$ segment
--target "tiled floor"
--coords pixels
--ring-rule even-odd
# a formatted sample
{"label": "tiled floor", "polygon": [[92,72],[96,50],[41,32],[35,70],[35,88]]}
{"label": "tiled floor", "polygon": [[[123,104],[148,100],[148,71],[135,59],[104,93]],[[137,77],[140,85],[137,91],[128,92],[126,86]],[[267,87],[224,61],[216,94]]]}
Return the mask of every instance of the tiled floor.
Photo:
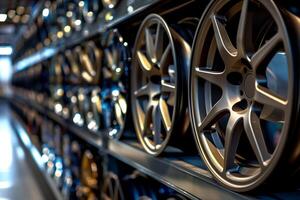
{"label": "tiled floor", "polygon": [[15,133],[10,122],[10,113],[7,104],[0,100],[0,200],[42,200],[44,199],[42,193],[30,167],[26,159],[25,154]]}

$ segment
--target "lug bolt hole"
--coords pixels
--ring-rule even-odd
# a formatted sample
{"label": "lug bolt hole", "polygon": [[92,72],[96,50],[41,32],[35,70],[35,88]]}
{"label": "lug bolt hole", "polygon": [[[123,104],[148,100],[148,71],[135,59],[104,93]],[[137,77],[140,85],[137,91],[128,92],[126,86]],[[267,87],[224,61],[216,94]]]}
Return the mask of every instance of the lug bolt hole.
{"label": "lug bolt hole", "polygon": [[243,77],[241,73],[237,72],[231,72],[227,77],[227,81],[232,84],[235,85],[241,85],[242,81],[243,81]]}
{"label": "lug bolt hole", "polygon": [[234,104],[232,109],[234,109],[232,110],[238,112],[241,111],[246,110],[248,107],[248,103],[246,99],[242,99],[241,101],[235,104]]}
{"label": "lug bolt hole", "polygon": [[240,96],[243,96],[244,94],[244,93],[241,89],[240,91]]}

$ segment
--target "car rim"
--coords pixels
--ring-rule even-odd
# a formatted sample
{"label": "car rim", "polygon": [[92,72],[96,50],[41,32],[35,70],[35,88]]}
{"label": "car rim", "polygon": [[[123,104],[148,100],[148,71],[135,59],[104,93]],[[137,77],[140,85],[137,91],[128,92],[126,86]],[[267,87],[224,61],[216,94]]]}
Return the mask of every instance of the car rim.
{"label": "car rim", "polygon": [[200,24],[194,45],[190,83],[190,103],[192,123],[197,143],[201,154],[216,179],[229,188],[238,191],[246,191],[256,187],[269,176],[275,166],[284,146],[288,129],[292,102],[291,98],[293,86],[290,47],[286,30],[283,20],[275,4],[271,1],[255,1],[246,0],[242,1],[216,1],[211,4]]}
{"label": "car rim", "polygon": [[105,178],[103,183],[102,192],[102,198],[105,200],[113,200],[115,199],[124,200],[124,196],[119,179],[117,175],[109,171]]}
{"label": "car rim", "polygon": [[88,149],[84,154],[81,163],[81,181],[85,187],[87,187],[93,190],[97,190],[98,188],[98,167],[93,155]]}
{"label": "car rim", "polygon": [[127,46],[123,39],[117,30],[113,30],[108,33],[107,38],[103,45],[104,47],[104,58],[102,70],[101,93],[103,122],[104,128],[109,129],[109,136],[113,138],[120,138],[122,132],[124,128],[125,124],[127,109],[127,90],[128,68],[129,56]]}
{"label": "car rim", "polygon": [[[181,55],[188,55],[189,60],[190,50],[189,45],[172,29],[170,29],[163,19],[156,14],[152,14],[145,19],[140,28],[136,39],[133,58],[131,78],[131,91],[133,114],[134,122],[138,138],[147,152],[154,155],[158,155],[163,152],[174,130],[182,124],[181,118],[186,109],[183,105],[182,87],[183,78],[185,71],[185,61],[181,62],[181,56],[176,57],[176,53],[174,41],[179,48],[186,51]],[[182,63],[181,69],[182,73],[177,73],[179,63]],[[177,132],[182,129],[180,127]],[[176,119],[178,123],[175,123]]]}
{"label": "car rim", "polygon": [[97,83],[98,81],[99,75],[99,71],[101,68],[101,57],[102,53],[101,51],[96,45],[93,41],[90,41],[85,44],[83,48],[79,46],[75,48],[75,51],[79,60],[81,68],[81,75],[84,80],[89,83]]}

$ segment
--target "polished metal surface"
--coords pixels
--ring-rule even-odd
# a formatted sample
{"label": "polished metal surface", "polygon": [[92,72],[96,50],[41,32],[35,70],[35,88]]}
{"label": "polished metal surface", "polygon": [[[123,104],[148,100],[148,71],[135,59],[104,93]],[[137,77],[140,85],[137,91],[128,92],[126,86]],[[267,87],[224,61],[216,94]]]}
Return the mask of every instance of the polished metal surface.
{"label": "polished metal surface", "polygon": [[41,200],[45,199],[42,192],[41,187],[34,176],[33,170],[30,166],[27,161],[26,155],[16,135],[10,122],[10,112],[7,104],[0,100],[0,125],[1,129],[0,136],[1,137],[0,144],[0,199],[5,199],[17,200],[22,199]]}
{"label": "polished metal surface", "polygon": [[[194,45],[190,83],[190,106],[192,123],[196,141],[203,159],[216,180],[226,187],[239,192],[249,191],[259,186],[272,176],[277,177],[276,170],[285,165],[281,158],[289,160],[284,154],[291,132],[292,120],[293,94],[294,83],[293,79],[294,69],[291,59],[293,55],[287,32],[288,28],[276,6],[270,2],[258,1],[255,4],[251,1],[245,0],[233,2],[217,1],[211,4],[200,24]],[[229,11],[223,12],[222,9],[226,7]],[[290,167],[294,161],[288,161]],[[296,156],[290,159],[296,161]],[[282,167],[279,171],[286,171]]]}

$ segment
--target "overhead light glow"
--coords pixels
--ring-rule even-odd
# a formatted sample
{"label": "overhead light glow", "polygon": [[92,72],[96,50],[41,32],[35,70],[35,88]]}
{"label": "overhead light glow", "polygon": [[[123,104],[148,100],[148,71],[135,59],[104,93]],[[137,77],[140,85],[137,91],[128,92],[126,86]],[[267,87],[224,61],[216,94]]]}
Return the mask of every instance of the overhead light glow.
{"label": "overhead light glow", "polygon": [[76,19],[74,23],[76,26],[80,26],[81,24],[81,20],[77,19],[77,21]]}
{"label": "overhead light glow", "polygon": [[49,9],[48,8],[44,8],[42,12],[42,14],[44,17],[48,17],[49,13]]}
{"label": "overhead light glow", "polygon": [[0,14],[0,22],[5,22],[7,18],[7,14]]}
{"label": "overhead light glow", "polygon": [[12,47],[10,46],[0,46],[0,55],[11,55],[13,51]]}

